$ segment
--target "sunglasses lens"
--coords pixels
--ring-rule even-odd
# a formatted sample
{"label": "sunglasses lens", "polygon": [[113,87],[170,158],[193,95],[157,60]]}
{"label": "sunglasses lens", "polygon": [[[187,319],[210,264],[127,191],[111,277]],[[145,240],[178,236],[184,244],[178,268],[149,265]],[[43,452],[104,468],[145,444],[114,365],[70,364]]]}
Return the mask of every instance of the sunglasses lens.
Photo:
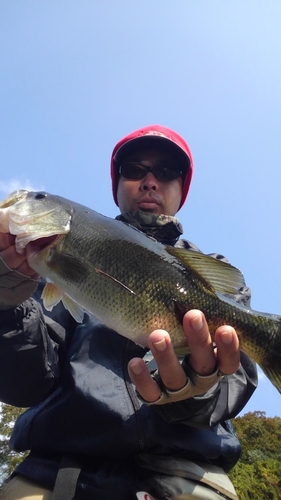
{"label": "sunglasses lens", "polygon": [[120,172],[122,176],[128,179],[137,180],[144,178],[147,172],[146,168],[138,164],[130,163],[132,164],[127,163],[129,164],[122,165],[120,168]]}
{"label": "sunglasses lens", "polygon": [[170,165],[158,165],[160,166],[155,166],[153,169],[153,173],[156,178],[161,181],[170,181],[175,179],[179,177],[182,173],[180,169],[174,166]]}
{"label": "sunglasses lens", "polygon": [[170,181],[176,179],[182,175],[182,170],[176,166],[167,164],[168,165],[162,164],[156,165],[152,168],[136,163],[128,163],[123,165],[119,169],[119,173],[124,177],[128,179],[134,180],[138,180],[143,179],[149,171],[154,175],[157,180],[162,181]]}

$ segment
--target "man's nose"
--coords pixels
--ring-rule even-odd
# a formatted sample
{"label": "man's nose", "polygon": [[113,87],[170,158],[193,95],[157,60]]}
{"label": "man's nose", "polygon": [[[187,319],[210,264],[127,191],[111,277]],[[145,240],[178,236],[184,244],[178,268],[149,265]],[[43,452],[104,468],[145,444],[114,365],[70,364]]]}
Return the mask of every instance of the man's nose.
{"label": "man's nose", "polygon": [[141,184],[141,189],[145,191],[146,190],[151,190],[156,191],[158,188],[158,184],[156,179],[152,173],[150,172],[148,172],[144,178]]}

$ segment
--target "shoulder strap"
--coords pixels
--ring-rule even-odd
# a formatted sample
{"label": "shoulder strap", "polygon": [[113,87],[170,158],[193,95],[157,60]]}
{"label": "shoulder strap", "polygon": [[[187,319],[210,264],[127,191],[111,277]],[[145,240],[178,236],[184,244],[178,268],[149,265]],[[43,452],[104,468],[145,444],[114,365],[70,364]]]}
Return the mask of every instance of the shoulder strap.
{"label": "shoulder strap", "polygon": [[76,489],[77,480],[81,470],[81,465],[76,461],[66,456],[63,456],[57,476],[53,492],[50,500],[74,500],[75,493]]}

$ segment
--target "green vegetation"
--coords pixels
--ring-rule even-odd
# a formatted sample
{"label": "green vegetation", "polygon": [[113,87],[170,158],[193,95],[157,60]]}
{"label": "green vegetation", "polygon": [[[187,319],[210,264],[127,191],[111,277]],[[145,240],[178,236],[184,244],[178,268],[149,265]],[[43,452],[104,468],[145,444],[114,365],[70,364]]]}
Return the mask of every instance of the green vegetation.
{"label": "green vegetation", "polygon": [[[237,417],[233,421],[242,446],[242,455],[240,460],[229,475],[235,487],[240,500],[281,500],[281,418],[277,417],[271,418],[266,418],[266,413],[257,411],[253,413],[248,413],[241,417]],[[0,484],[10,474],[15,467],[23,458],[25,454],[13,452],[9,447],[9,440],[15,420],[25,410],[8,405],[1,404],[1,409],[0,432]]]}
{"label": "green vegetation", "polygon": [[258,412],[248,413],[242,417],[238,417],[233,420],[234,425],[242,446],[242,455],[240,460],[229,475],[235,487],[240,500],[281,500],[281,418],[277,417],[271,418],[266,418],[265,412]]}
{"label": "green vegetation", "polygon": [[0,485],[7,478],[17,465],[27,453],[17,453],[10,449],[9,444],[10,435],[11,435],[14,424],[19,415],[26,409],[19,408],[9,405],[1,404],[0,425]]}

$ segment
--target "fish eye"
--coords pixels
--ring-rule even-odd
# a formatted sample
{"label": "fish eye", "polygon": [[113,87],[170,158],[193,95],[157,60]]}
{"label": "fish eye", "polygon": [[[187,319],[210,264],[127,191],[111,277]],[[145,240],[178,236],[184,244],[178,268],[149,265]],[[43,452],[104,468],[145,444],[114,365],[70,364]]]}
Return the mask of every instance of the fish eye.
{"label": "fish eye", "polygon": [[35,195],[35,199],[42,199],[46,197],[47,195],[48,194],[44,192],[40,192]]}

